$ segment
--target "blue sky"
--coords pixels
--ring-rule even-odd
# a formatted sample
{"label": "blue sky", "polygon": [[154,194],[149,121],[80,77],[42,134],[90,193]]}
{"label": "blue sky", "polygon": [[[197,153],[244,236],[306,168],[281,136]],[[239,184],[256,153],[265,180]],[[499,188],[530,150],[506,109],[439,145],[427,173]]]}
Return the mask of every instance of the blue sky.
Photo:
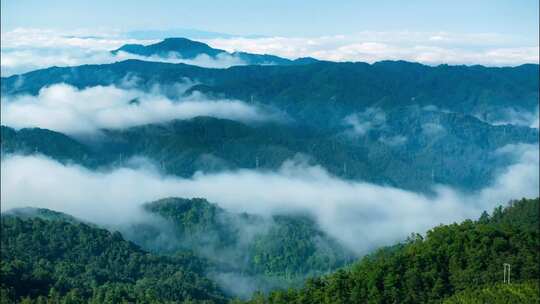
{"label": "blue sky", "polygon": [[481,0],[469,1],[457,0],[447,1],[427,0],[331,1],[286,1],[282,0],[266,1],[253,0],[205,1],[174,1],[170,0],[156,1],[106,1],[102,0],[84,1],[50,0],[2,0],[2,31],[21,27],[44,28],[60,28],[58,29],[105,27],[123,30],[150,29],[189,28],[245,35],[249,34],[289,36],[313,36],[354,33],[360,31],[394,31],[399,30],[424,31],[471,32],[490,32],[520,36],[537,42],[538,32],[538,0]]}

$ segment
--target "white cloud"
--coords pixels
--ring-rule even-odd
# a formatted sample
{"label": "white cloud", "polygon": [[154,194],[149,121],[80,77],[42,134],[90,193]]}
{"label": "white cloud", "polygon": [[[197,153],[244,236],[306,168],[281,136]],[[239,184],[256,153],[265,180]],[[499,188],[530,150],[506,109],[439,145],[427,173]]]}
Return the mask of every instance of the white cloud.
{"label": "white cloud", "polygon": [[211,57],[205,54],[198,55],[194,58],[190,59],[185,59],[181,57],[178,53],[173,52],[169,53],[167,57],[153,56],[139,56],[131,54],[124,52],[119,52],[116,56],[119,60],[132,59],[136,59],[148,61],[153,61],[175,63],[181,63],[209,68],[227,68],[233,66],[244,65],[248,64],[237,56],[229,54],[223,53],[219,54],[214,57]]}
{"label": "white cloud", "polygon": [[491,117],[484,119],[481,116],[480,119],[484,120],[494,125],[500,125],[509,124],[521,126],[525,126],[538,129],[539,127],[539,107],[537,106],[535,111],[532,112],[520,109],[510,108],[500,110]]}
{"label": "white cloud", "polygon": [[379,138],[379,142],[380,141],[385,144],[391,146],[397,146],[405,144],[407,140],[407,137],[402,135],[397,135],[393,136],[383,136]]}
{"label": "white cloud", "polygon": [[443,134],[447,131],[446,130],[441,124],[435,123],[425,123],[421,125],[422,130],[422,134],[427,137],[431,137],[438,136]]}
{"label": "white cloud", "polygon": [[268,53],[291,58],[311,56],[319,59],[335,61],[362,61],[370,63],[383,60],[405,60],[431,64],[447,63],[452,64],[482,64],[490,66],[496,66],[517,65],[525,63],[537,63],[539,59],[539,45],[530,45],[526,42],[514,37],[491,33],[463,34],[439,32],[440,33],[396,31],[397,32],[362,32],[355,35],[345,35],[313,37],[277,37],[255,38],[221,38],[204,40],[212,46],[230,51],[242,51],[258,53]]}
{"label": "white cloud", "polygon": [[[16,128],[39,127],[70,134],[94,133],[104,128],[116,129],[151,123],[165,122],[175,119],[187,119],[199,116],[209,116],[244,121],[255,121],[278,118],[273,114],[267,113],[254,106],[235,100],[211,100],[197,93],[176,100],[172,100],[159,93],[159,89],[144,92],[134,89],[123,89],[112,86],[97,86],[80,90],[65,84],[58,84],[42,88],[37,96],[27,95],[4,96],[1,105],[1,124]],[[181,90],[175,95],[180,95],[185,87],[180,84],[171,88]],[[125,79],[127,84],[134,80]]]}
{"label": "white cloud", "polygon": [[384,128],[386,124],[386,115],[381,109],[377,108],[372,108],[370,107],[362,112],[354,113],[349,115],[344,118],[343,123],[347,126],[351,128],[349,131],[349,135],[354,136],[363,136],[368,132],[373,129],[377,129]]}
{"label": "white cloud", "polygon": [[[383,60],[406,60],[432,64],[446,63],[453,64],[482,64],[492,66],[518,65],[524,63],[538,63],[539,46],[515,36],[510,36],[493,33],[472,33],[466,34],[442,32],[415,32],[405,31],[383,32],[366,31],[351,35],[342,35],[311,37],[272,37],[250,38],[234,37],[203,40],[214,47],[231,51],[241,51],[279,55],[283,57],[292,58],[311,56],[319,59],[337,61],[358,61],[373,62]],[[205,67],[224,68],[245,63],[235,56],[226,55],[216,58],[204,56],[190,60],[181,59],[173,54],[167,58],[138,56],[125,53],[114,56],[109,51],[128,43],[148,44],[158,42],[154,40],[136,40],[118,30],[83,30],[61,31],[49,29],[38,29],[21,28],[2,33],[1,66],[2,76],[8,76],[51,66],[69,66],[87,64],[109,63],[126,59],[136,59],[198,65]]]}
{"label": "white cloud", "polygon": [[55,66],[63,67],[66,66],[74,66],[86,64],[101,64],[112,63],[129,59],[134,59],[148,61],[172,63],[181,63],[209,68],[227,68],[233,66],[247,64],[241,58],[227,54],[220,54],[216,57],[212,57],[202,54],[191,59],[183,59],[176,53],[170,53],[167,57],[153,56],[141,56],[128,53],[121,51],[114,55],[107,50],[100,50],[73,48],[42,48],[38,49],[34,48],[9,50],[2,50],[1,54],[2,58],[1,66],[3,77],[28,72],[33,70]]}
{"label": "white cloud", "polygon": [[[85,49],[106,50],[117,48],[122,45],[128,43],[136,43],[142,41],[139,40],[123,38],[120,31],[116,30],[92,30],[92,31],[81,29],[69,31],[60,31],[52,29],[26,28],[18,28],[11,31],[2,32],[1,38],[2,48],[10,49],[23,48],[53,48],[76,47]],[[149,43],[155,40],[144,40],[144,43]]]}
{"label": "white cloud", "polygon": [[51,66],[68,66],[84,64],[105,63],[118,61],[110,54],[109,50],[115,49],[127,43],[149,43],[153,41],[140,41],[122,38],[119,31],[110,30],[106,31],[87,31],[83,30],[63,31],[58,31],[50,29],[39,29],[20,28],[7,32],[2,32],[1,39],[1,67],[2,77]]}
{"label": "white cloud", "polygon": [[[373,130],[387,132],[389,128],[386,122],[386,113],[379,108],[373,107],[369,107],[363,111],[351,114],[347,116],[343,119],[343,123],[349,128],[344,133],[353,138],[360,136],[364,136],[369,132]],[[405,144],[407,141],[407,137],[400,134],[380,134],[377,141],[389,146],[399,146]]]}
{"label": "white cloud", "polygon": [[41,156],[4,156],[1,167],[2,210],[24,206],[42,207],[62,211],[98,224],[120,224],[135,220],[142,216],[139,207],[142,203],[169,196],[192,197],[204,197],[226,209],[265,215],[287,212],[301,211],[312,213],[324,230],[361,254],[377,246],[392,244],[413,232],[422,232],[441,223],[449,223],[479,216],[483,210],[490,210],[497,205],[516,198],[538,196],[539,172],[538,147],[534,145],[513,145],[502,149],[498,154],[511,154],[515,159],[515,163],[503,170],[490,186],[477,192],[465,194],[444,186],[435,186],[435,195],[426,195],[396,188],[381,186],[358,181],[346,181],[330,175],[322,168],[291,161],[286,162],[277,172],[243,170],[213,174],[198,174],[189,179],[161,175],[150,166],[126,167],[104,172],[96,172],[74,165],[64,165]]}
{"label": "white cloud", "polygon": [[153,56],[140,56],[123,52],[113,55],[110,51],[116,49],[125,44],[149,44],[157,42],[156,40],[139,40],[127,38],[119,31],[105,31],[97,32],[77,30],[73,31],[59,31],[44,29],[28,29],[20,28],[2,34],[1,39],[2,45],[1,54],[2,58],[1,65],[2,76],[9,76],[52,66],[73,66],[85,64],[100,64],[111,63],[128,59],[133,59],[173,63],[182,63],[211,68],[225,68],[236,65],[242,65],[247,64],[236,56],[221,54],[213,58],[203,54],[191,59],[185,59],[174,52],[165,57]]}

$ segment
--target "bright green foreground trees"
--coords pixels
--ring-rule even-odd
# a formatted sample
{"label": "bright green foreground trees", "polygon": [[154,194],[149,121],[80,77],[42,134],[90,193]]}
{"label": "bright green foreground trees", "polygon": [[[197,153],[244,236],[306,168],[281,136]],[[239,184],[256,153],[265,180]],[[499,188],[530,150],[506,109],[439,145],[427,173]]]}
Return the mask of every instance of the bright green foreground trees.
{"label": "bright green foreground trees", "polygon": [[132,243],[125,241],[119,233],[113,233],[83,224],[74,224],[59,220],[45,220],[37,218],[22,219],[12,216],[2,216],[1,255],[1,278],[0,283],[2,303],[13,303],[18,301],[44,303],[47,298],[54,303],[120,303],[124,302],[163,303],[173,302],[178,303],[189,300],[206,301],[214,303],[225,303],[225,297],[214,283],[200,275],[203,266],[201,261],[187,254],[170,257],[157,256],[146,253]]}
{"label": "bright green foreground trees", "polygon": [[[308,281],[303,289],[273,292],[268,297],[256,296],[249,303],[439,303],[448,297],[446,303],[536,303],[538,296],[537,284],[539,277],[539,235],[538,230],[539,198],[532,200],[525,199],[513,202],[505,209],[497,208],[490,217],[487,213],[478,221],[468,220],[460,224],[444,225],[430,230],[424,239],[418,235],[409,238],[407,243],[388,249],[384,249],[364,258],[349,269],[339,271],[329,276]],[[503,275],[503,263],[510,263],[512,267],[512,285],[501,287]],[[477,302],[477,298],[487,300],[483,302]]]}
{"label": "bright green foreground trees", "polygon": [[[467,220],[460,224],[442,225],[431,230],[424,236],[412,235],[406,243],[382,249],[362,259],[352,266],[321,278],[308,279],[303,288],[272,292],[268,295],[257,294],[247,303],[474,303],[538,303],[539,255],[539,234],[538,229],[539,203],[538,199],[514,201],[506,208],[497,208],[491,215],[485,214],[477,221]],[[132,243],[125,241],[119,233],[115,233],[72,221],[65,221],[58,215],[47,211],[45,219],[7,215],[2,216],[1,254],[0,303],[179,303],[188,302],[225,303],[229,298],[212,282],[204,277],[206,265],[204,261],[192,255],[179,252],[174,256],[158,256],[144,252]],[[192,229],[215,222],[201,220],[212,218],[212,205],[203,213],[182,212],[183,229]],[[309,223],[284,220],[279,229],[305,231],[299,227]],[[503,263],[512,264],[512,284],[502,284]],[[190,207],[190,203],[172,204],[153,205],[165,213],[173,212],[171,208]],[[272,273],[274,264],[280,270],[278,262],[261,256],[261,266]],[[279,252],[288,248],[288,241],[281,246],[262,248],[260,252]],[[310,246],[308,242],[305,246],[296,246],[297,253]],[[291,255],[290,262],[293,267],[297,259]],[[258,246],[269,246],[263,239]],[[298,241],[308,237],[300,235]]]}

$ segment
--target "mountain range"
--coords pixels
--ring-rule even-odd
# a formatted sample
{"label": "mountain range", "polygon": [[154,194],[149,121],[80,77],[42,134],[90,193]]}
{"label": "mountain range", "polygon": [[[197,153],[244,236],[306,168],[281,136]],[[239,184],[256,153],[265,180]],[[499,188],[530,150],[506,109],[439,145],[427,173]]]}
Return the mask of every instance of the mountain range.
{"label": "mountain range", "polygon": [[[106,165],[139,154],[158,162],[165,172],[187,177],[199,170],[211,172],[225,169],[254,168],[257,159],[261,168],[276,169],[285,160],[299,154],[320,165],[334,175],[427,192],[433,182],[473,190],[487,185],[500,165],[510,161],[492,158],[493,152],[507,145],[522,143],[534,144],[538,142],[538,129],[527,125],[514,125],[508,113],[534,113],[538,108],[538,65],[529,64],[516,67],[494,68],[479,66],[430,66],[400,61],[386,61],[373,64],[323,62],[315,61],[300,65],[285,64],[237,66],[226,69],[213,69],[180,64],[128,60],[117,63],[60,68],[55,67],[3,78],[1,84],[2,95],[37,94],[42,88],[58,83],[64,83],[80,89],[97,86],[123,86],[127,78],[135,79],[137,89],[150,90],[157,85],[163,87],[190,80],[186,91],[164,90],[164,94],[173,99],[201,93],[208,99],[233,99],[275,113],[282,121],[254,123],[206,118],[156,124],[119,130],[104,130],[106,144],[91,148],[84,139],[66,135],[35,136],[29,134],[44,131],[3,129],[2,149],[6,152],[25,152],[40,151],[56,159],[73,161],[93,167]],[[201,55],[216,56],[222,52],[207,45],[182,38],[173,38],[148,46],[127,45],[119,49],[147,56],[165,54],[171,51],[180,52],[187,58]],[[63,146],[62,151],[51,151],[57,144]],[[408,172],[407,178],[400,172]]]}
{"label": "mountain range", "polygon": [[[45,158],[98,179],[115,170],[131,170],[142,158],[159,185],[172,179],[192,182],[203,176],[249,174],[272,177],[302,175],[302,181],[321,176],[347,187],[372,187],[385,195],[368,194],[368,209],[389,203],[389,192],[443,205],[449,217],[465,218],[449,201],[469,198],[476,209],[489,203],[474,201],[486,193],[494,200],[506,181],[514,187],[527,182],[508,168],[521,170],[537,163],[536,156],[523,159],[523,151],[538,153],[539,64],[527,64],[514,67],[427,65],[402,61],[383,61],[374,63],[321,61],[311,58],[288,59],[272,55],[230,52],[184,38],[169,38],[151,45],[128,44],[110,52],[114,55],[127,52],[140,58],[111,63],[47,68],[0,79],[3,116],[0,137],[2,163],[14,156]],[[424,235],[414,234],[408,239],[361,256],[307,209],[284,208],[261,214],[223,207],[219,194],[210,200],[199,197],[155,197],[138,207],[139,216],[122,223],[96,224],[50,208],[32,208],[31,203],[2,213],[1,303],[23,302],[110,303],[129,302],[152,303],[350,303],[360,300],[372,303],[470,303],[472,297],[481,297],[491,303],[516,302],[537,301],[538,198],[514,201],[474,220],[435,227]],[[121,110],[97,109],[98,114],[120,122],[120,116],[133,118],[128,126],[120,123],[83,134],[36,125],[25,127],[5,123],[5,111],[22,104],[18,113],[31,120],[33,107],[43,101],[52,119],[63,119],[73,112],[90,111],[91,107],[66,108],[68,103],[100,103],[112,87],[115,97],[129,95],[125,104],[110,103]],[[161,62],[170,59],[233,58],[242,64],[226,68],[207,68],[188,64]],[[163,104],[173,107],[183,104],[193,108],[219,104],[221,111],[183,116],[160,115]],[[98,190],[103,196],[134,192],[129,181],[122,181]],[[500,285],[502,263],[512,263],[515,286]],[[357,222],[390,214],[356,208],[350,215]],[[325,206],[324,212],[333,213],[331,189],[328,198],[310,197],[307,206]],[[401,206],[416,212],[422,207],[404,197]],[[252,119],[225,113],[248,109]],[[289,195],[301,194],[303,184],[293,184]],[[248,182],[237,191],[258,191]],[[48,172],[33,172],[24,178],[48,176]],[[370,248],[370,230],[361,241]],[[26,185],[23,178],[10,184]],[[61,192],[54,197],[65,204]],[[153,120],[137,119],[148,114]],[[99,93],[87,98],[93,88]],[[89,122],[75,119],[75,125]],[[268,183],[269,197],[274,184]]]}

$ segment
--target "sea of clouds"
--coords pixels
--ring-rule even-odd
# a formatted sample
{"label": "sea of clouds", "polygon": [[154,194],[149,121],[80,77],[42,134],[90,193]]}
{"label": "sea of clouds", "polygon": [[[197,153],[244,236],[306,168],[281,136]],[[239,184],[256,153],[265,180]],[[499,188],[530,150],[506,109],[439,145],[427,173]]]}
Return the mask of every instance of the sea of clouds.
{"label": "sea of clouds", "polygon": [[158,42],[160,40],[127,38],[121,32],[102,32],[94,33],[86,31],[72,31],[68,32],[43,29],[31,29],[19,28],[2,34],[1,39],[2,45],[1,52],[2,60],[0,66],[3,77],[27,72],[52,66],[73,66],[85,64],[105,64],[130,59],[174,63],[181,63],[210,68],[223,68],[247,64],[235,55],[221,54],[215,57],[210,57],[203,54],[194,58],[186,59],[173,52],[164,57],[154,56],[141,56],[121,51],[114,54],[110,52],[125,44],[149,44]]}
{"label": "sea of clouds", "polygon": [[[363,31],[355,34],[311,37],[239,37],[228,35],[222,38],[201,39],[211,46],[232,52],[241,51],[263,54],[271,54],[293,59],[308,56],[323,60],[340,61],[361,61],[370,63],[382,60],[407,60],[433,65],[444,63],[453,64],[481,64],[491,66],[512,66],[527,63],[537,63],[539,59],[539,48],[537,44],[531,44],[516,37],[493,33],[470,33],[466,34],[443,32],[421,32],[401,31],[387,32]],[[235,56],[224,54],[214,58],[203,55],[193,59],[183,59],[173,53],[166,57],[146,57],[120,52],[116,56],[109,52],[127,43],[152,44],[160,39],[135,39],[127,33],[112,30],[104,31],[75,30],[69,31],[62,31],[47,29],[19,28],[2,33],[1,66],[2,77],[51,66],[70,66],[74,65],[108,63],[129,59],[136,59],[176,63],[183,63],[214,68],[225,68],[246,63]]]}
{"label": "sea of clouds", "polygon": [[263,110],[257,106],[237,100],[221,99],[211,99],[196,92],[187,96],[181,94],[190,86],[189,82],[175,84],[171,89],[177,91],[171,95],[183,96],[178,98],[170,98],[166,96],[171,87],[166,88],[157,86],[153,89],[144,92],[135,88],[128,88],[112,86],[98,86],[81,89],[65,84],[57,84],[42,88],[37,95],[10,95],[4,96],[1,104],[1,124],[18,129],[36,127],[48,129],[72,135],[81,135],[98,133],[100,129],[121,129],[145,124],[166,122],[176,119],[187,119],[199,116],[208,116],[251,122],[279,119],[278,114]]}
{"label": "sea of clouds", "polygon": [[502,170],[489,186],[473,193],[464,193],[443,185],[433,185],[434,194],[430,195],[359,181],[347,181],[331,175],[322,167],[308,165],[302,161],[288,160],[276,171],[242,170],[206,174],[200,173],[188,178],[164,175],[149,161],[138,161],[128,166],[102,171],[93,171],[78,165],[61,163],[40,155],[23,156],[9,155],[3,157],[1,166],[2,212],[11,208],[31,206],[51,209],[64,212],[94,223],[107,226],[127,224],[145,219],[145,215],[140,206],[144,203],[170,196],[187,197],[203,197],[228,210],[265,215],[300,212],[313,215],[322,229],[356,252],[361,254],[382,245],[388,245],[403,239],[413,232],[424,232],[433,226],[478,217],[483,210],[489,210],[512,199],[539,196],[539,151],[537,145],[520,144],[507,146],[493,153],[514,159],[513,164]]}
{"label": "sea of clouds", "polygon": [[[74,164],[63,164],[42,156],[3,155],[1,170],[1,190],[2,211],[16,207],[31,206],[55,209],[98,224],[123,223],[146,217],[140,208],[143,203],[170,196],[204,197],[228,210],[266,215],[287,212],[311,213],[324,230],[357,252],[364,253],[373,248],[400,240],[413,232],[424,232],[435,225],[476,217],[483,211],[515,198],[538,196],[538,145],[510,145],[492,153],[513,158],[513,164],[501,171],[490,186],[473,193],[466,193],[441,185],[432,185],[435,194],[430,195],[359,181],[347,181],[331,175],[324,168],[293,160],[285,162],[278,171],[242,170],[206,174],[200,173],[189,179],[164,175],[149,160],[137,161],[128,166],[96,172]],[[198,94],[173,98],[159,90],[142,91],[133,86],[101,86],[79,89],[62,83],[40,89],[37,95],[2,96],[1,123],[15,128],[40,127],[75,135],[99,132],[103,128],[115,129],[200,116],[210,116],[246,121],[275,119],[274,115],[254,105],[235,100],[214,100]],[[270,53],[292,58],[307,56],[331,60],[375,61],[385,59],[404,59],[433,64],[440,62],[453,63],[482,63],[490,65],[512,65],[538,61],[538,47],[509,43],[504,36],[484,34],[462,36],[446,33],[381,33],[365,32],[357,35],[302,38],[280,37],[237,38],[232,37],[207,40],[210,45],[232,51],[242,50],[257,53]],[[53,65],[76,65],[86,63],[104,63],[133,57],[123,54],[114,57],[109,51],[126,43],[153,43],[124,37],[121,33],[101,33],[93,35],[45,30],[20,29],[2,34],[2,75]],[[351,132],[359,136],[384,124],[386,117],[374,108],[344,118],[344,123],[351,127]],[[201,58],[218,67],[240,64],[230,58]],[[510,113],[509,119],[528,125],[539,118],[535,116]],[[148,58],[144,60],[186,62],[180,58]],[[388,144],[398,145],[407,138],[386,138]],[[427,124],[422,132],[440,132]],[[189,63],[203,65],[202,61]]]}

